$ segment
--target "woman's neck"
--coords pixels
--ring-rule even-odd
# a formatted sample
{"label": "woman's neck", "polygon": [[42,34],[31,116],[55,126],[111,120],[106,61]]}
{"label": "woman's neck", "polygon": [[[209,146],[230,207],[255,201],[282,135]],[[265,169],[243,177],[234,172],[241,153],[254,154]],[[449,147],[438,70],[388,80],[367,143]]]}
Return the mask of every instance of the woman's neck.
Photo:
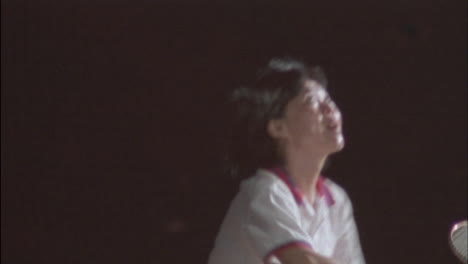
{"label": "woman's neck", "polygon": [[315,199],[316,193],[316,185],[327,156],[328,155],[321,155],[309,153],[301,153],[293,151],[289,151],[286,156],[286,162],[285,166],[288,173],[294,182],[296,186],[300,191],[305,198],[313,205]]}

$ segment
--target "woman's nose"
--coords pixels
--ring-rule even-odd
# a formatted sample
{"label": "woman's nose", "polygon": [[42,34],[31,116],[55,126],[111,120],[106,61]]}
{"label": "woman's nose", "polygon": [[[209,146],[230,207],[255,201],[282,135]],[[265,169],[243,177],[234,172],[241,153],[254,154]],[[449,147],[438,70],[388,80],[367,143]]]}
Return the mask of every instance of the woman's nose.
{"label": "woman's nose", "polygon": [[333,112],[336,108],[336,107],[333,102],[323,102],[321,105],[322,112],[325,114],[329,114]]}

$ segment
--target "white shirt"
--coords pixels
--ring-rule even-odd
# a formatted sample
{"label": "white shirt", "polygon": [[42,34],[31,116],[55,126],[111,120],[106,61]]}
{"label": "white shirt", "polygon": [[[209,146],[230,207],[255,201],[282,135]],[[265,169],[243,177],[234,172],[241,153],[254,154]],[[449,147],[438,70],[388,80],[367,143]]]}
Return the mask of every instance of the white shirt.
{"label": "white shirt", "polygon": [[215,242],[215,246],[210,255],[209,264],[247,264],[280,263],[274,256],[280,251],[293,246],[309,248],[316,253],[334,260],[339,264],[365,264],[353,215],[351,203],[345,191],[329,179],[319,178],[317,185],[317,197],[313,205],[305,200],[293,185],[288,175],[279,168],[270,170],[260,169],[254,176],[242,182],[240,190],[232,202]]}

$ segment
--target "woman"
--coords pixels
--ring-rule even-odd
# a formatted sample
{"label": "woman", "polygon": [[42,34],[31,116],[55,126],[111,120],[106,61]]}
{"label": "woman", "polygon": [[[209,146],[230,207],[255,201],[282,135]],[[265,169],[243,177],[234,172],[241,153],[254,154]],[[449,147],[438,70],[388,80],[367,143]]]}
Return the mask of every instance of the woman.
{"label": "woman", "polygon": [[303,63],[290,59],[273,59],[261,73],[257,80],[247,87],[237,89],[232,98],[237,108],[236,123],[239,130],[235,135],[242,142],[235,142],[233,156],[241,174],[254,174],[243,182],[239,192],[233,201],[222,225],[209,260],[209,264],[247,264],[270,263],[297,264],[301,263],[316,264],[359,264],[364,263],[350,201],[344,190],[332,181],[321,176],[321,171],[329,155],[339,151],[344,147],[344,139],[342,133],[342,121],[340,111],[327,93],[325,76],[319,68],[308,69]]}

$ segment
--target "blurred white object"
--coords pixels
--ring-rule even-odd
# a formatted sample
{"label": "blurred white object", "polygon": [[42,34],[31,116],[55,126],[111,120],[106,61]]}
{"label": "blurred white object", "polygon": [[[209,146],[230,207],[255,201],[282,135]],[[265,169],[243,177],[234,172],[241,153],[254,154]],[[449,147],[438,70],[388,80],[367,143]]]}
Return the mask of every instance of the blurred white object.
{"label": "blurred white object", "polygon": [[467,220],[466,220],[455,223],[452,227],[450,233],[449,239],[449,243],[454,253],[462,262],[463,263],[468,263],[468,248],[467,244],[468,240],[468,230],[467,232],[468,227]]}

